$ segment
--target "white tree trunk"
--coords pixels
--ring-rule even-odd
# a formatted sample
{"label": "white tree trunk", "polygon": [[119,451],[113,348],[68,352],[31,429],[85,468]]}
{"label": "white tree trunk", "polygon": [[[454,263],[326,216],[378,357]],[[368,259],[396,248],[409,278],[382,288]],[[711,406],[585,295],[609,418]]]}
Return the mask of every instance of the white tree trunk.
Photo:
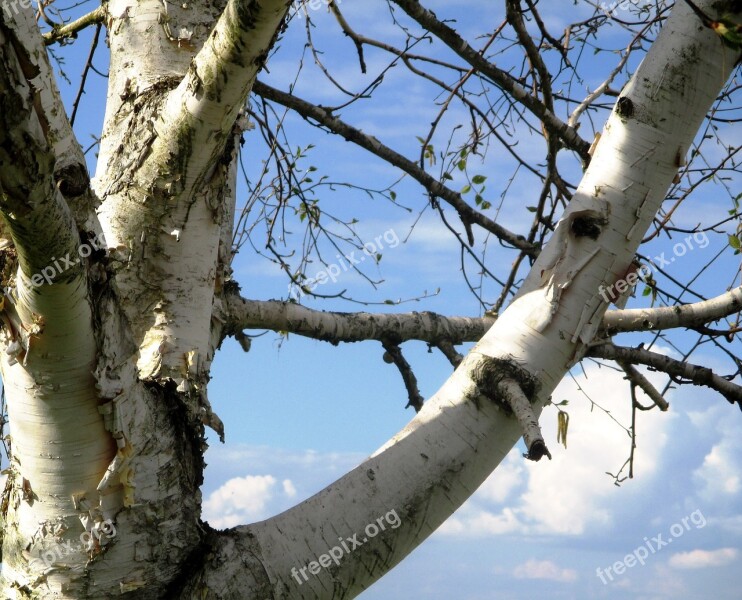
{"label": "white tree trunk", "polygon": [[[288,0],[229,0],[222,8],[199,2],[164,6],[158,1],[108,3],[111,59],[108,101],[93,198],[79,184],[84,163],[64,118],[59,99],[30,11],[0,25],[0,94],[18,108],[17,115],[0,114],[0,209],[18,254],[17,291],[6,303],[1,369],[8,403],[13,441],[9,499],[4,518],[2,598],[107,598],[129,593],[135,598],[348,598],[366,588],[414,549],[472,494],[518,440],[522,431],[502,401],[502,384],[532,402],[538,412],[564,373],[588,351],[607,306],[598,291],[623,275],[705,115],[737,58],[682,3],[677,6],[613,113],[577,193],[513,303],[415,419],[365,463],[299,506],[264,522],[223,533],[211,532],[199,521],[204,423],[222,430],[205,396],[210,364],[225,324],[239,319],[224,305],[234,204],[235,138],[241,133],[240,109],[288,8]],[[108,251],[59,269],[56,259],[79,257],[79,231],[104,234]],[[53,282],[33,283],[54,264]],[[22,148],[24,161],[11,158],[7,148]],[[711,12],[712,1],[698,3]]]}
{"label": "white tree trunk", "polygon": [[[648,226],[664,198],[703,119],[726,80],[736,59],[684,4],[679,3],[642,64],[622,93],[581,183],[547,247],[538,258],[515,300],[497,320],[451,377],[408,426],[359,467],[306,502],[264,522],[236,529],[229,537],[212,537],[213,557],[205,565],[196,585],[187,587],[192,599],[207,588],[220,598],[239,598],[241,590],[251,589],[252,597],[303,598],[353,598],[412,551],[467,499],[506,456],[523,432],[500,403],[499,382],[514,378],[539,411],[568,369],[583,357],[600,326],[607,304],[599,293],[600,286],[609,287],[624,275]],[[247,572],[229,558],[238,555],[249,557],[253,572]],[[387,529],[372,537],[374,523]],[[709,1],[700,6],[711,11]]]}

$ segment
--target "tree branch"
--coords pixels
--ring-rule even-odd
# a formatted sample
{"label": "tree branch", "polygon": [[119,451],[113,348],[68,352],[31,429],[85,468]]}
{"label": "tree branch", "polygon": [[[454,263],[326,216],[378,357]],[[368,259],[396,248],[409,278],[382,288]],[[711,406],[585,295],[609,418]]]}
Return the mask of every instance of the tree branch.
{"label": "tree branch", "polygon": [[[56,258],[76,254],[79,238],[75,223],[55,177],[56,163],[55,146],[56,136],[65,126],[55,114],[46,110],[59,99],[55,89],[51,89],[50,71],[42,72],[39,64],[46,62],[45,56],[38,63],[34,57],[34,52],[20,40],[35,40],[41,48],[40,34],[34,22],[23,11],[7,19],[11,27],[0,23],[0,99],[2,106],[15,108],[0,112],[0,209],[13,240],[20,265],[20,271],[29,281],[44,269]],[[80,271],[79,263],[65,272],[63,280]]]}
{"label": "tree branch", "polygon": [[[19,265],[14,279],[2,283],[11,288],[2,299],[2,320],[0,364],[14,443],[11,456],[12,497],[23,493],[24,480],[41,507],[26,515],[16,513],[2,525],[15,535],[10,546],[6,536],[5,549],[17,553],[31,522],[36,526],[52,515],[85,521],[101,510],[97,486],[115,452],[113,439],[105,429],[94,378],[97,347],[84,258],[93,252],[82,253],[77,226],[62,192],[66,185],[59,178],[59,163],[73,165],[79,151],[54,85],[41,36],[29,9],[0,17],[0,207],[0,212],[15,246]],[[30,581],[18,570],[13,581]],[[13,259],[13,253],[6,249],[4,259]],[[23,560],[32,573],[38,568]],[[24,546],[28,550],[36,541]]]}
{"label": "tree branch", "polygon": [[[232,335],[245,329],[267,329],[287,332],[333,343],[382,340],[391,336],[400,342],[418,340],[438,345],[442,342],[453,344],[478,341],[496,320],[492,317],[449,317],[430,312],[389,314],[359,312],[353,313],[318,311],[292,302],[275,300],[249,300],[241,297],[237,291],[225,296],[227,319],[224,336]],[[738,312],[742,306],[742,286],[709,300],[687,305],[646,309],[609,310],[604,317],[601,335],[623,332],[647,331],[683,327],[692,328]]]}
{"label": "tree branch", "polygon": [[[248,96],[258,71],[262,68],[268,53],[274,43],[291,3],[287,0],[229,0],[223,12],[203,46],[193,59],[187,73],[180,82],[168,95],[152,146],[151,155],[157,168],[183,159],[188,162],[180,168],[191,185],[200,180],[222,152],[240,111]],[[192,152],[192,148],[198,148],[199,152]]]}
{"label": "tree branch", "polygon": [[394,364],[400,372],[406,389],[407,389],[409,401],[405,408],[412,406],[416,412],[420,411],[424,403],[424,399],[420,393],[415,375],[410,365],[404,357],[398,344],[386,340],[381,342],[385,350],[384,359],[385,362]]}
{"label": "tree branch", "polygon": [[691,328],[706,324],[742,311],[742,287],[738,287],[711,299],[691,304],[652,308],[615,310],[606,313],[603,320],[603,328],[609,336],[620,332],[660,330],[680,327]]}
{"label": "tree branch", "polygon": [[497,389],[499,394],[509,405],[518,421],[523,433],[523,438],[528,451],[525,457],[533,461],[538,461],[545,455],[551,460],[551,456],[542,434],[538,419],[529,400],[516,380],[505,377],[499,384]]}
{"label": "tree branch", "polygon": [[669,407],[668,403],[646,377],[633,366],[630,362],[618,359],[617,363],[625,372],[628,380],[634,385],[639,386],[661,411],[667,411]]}
{"label": "tree branch", "polygon": [[676,360],[666,356],[640,348],[630,348],[617,346],[609,342],[605,342],[592,346],[588,349],[587,356],[637,364],[643,364],[665,373],[674,378],[682,378],[697,386],[706,386],[720,393],[732,404],[738,403],[742,410],[742,386],[737,385],[713,373],[710,368]]}
{"label": "tree branch", "polygon": [[441,21],[430,11],[424,8],[418,0],[392,0],[422,27],[435,35],[464,60],[494,82],[499,87],[541,120],[547,130],[561,139],[567,147],[577,152],[583,160],[587,162],[590,144],[581,138],[575,130],[557,117],[539,100],[530,94],[506,72],[492,64],[476,51],[454,30]]}
{"label": "tree branch", "polygon": [[278,103],[297,112],[305,118],[313,120],[347,140],[356,144],[405,172],[421,184],[432,196],[443,199],[455,209],[467,229],[473,223],[492,233],[502,241],[507,243],[531,256],[537,256],[539,248],[530,243],[522,236],[515,234],[473,208],[462,199],[461,195],[442,184],[412,161],[385,145],[375,138],[367,135],[336,117],[323,107],[312,104],[295,96],[273,88],[257,80],[252,88],[254,92],[264,98]]}
{"label": "tree branch", "polygon": [[[631,96],[642,109],[642,121],[623,121],[616,111],[610,117],[611,130],[602,144],[603,159],[592,162],[567,212],[574,219],[562,220],[521,287],[520,294],[414,420],[357,468],[299,505],[272,518],[227,532],[209,550],[207,558],[195,567],[186,594],[213,589],[256,589],[260,595],[295,598],[351,597],[363,591],[425,539],[459,507],[507,455],[522,433],[515,419],[494,402],[485,401],[479,381],[515,380],[536,416],[570,366],[579,360],[594,335],[607,304],[596,298],[596,286],[615,278],[617,270],[630,263],[641,238],[631,233],[644,231],[663,199],[672,178],[676,150],[686,148],[733,66],[721,47],[677,6],[632,80]],[[339,541],[362,538],[352,549],[340,549],[341,562],[329,558]],[[609,160],[615,156],[634,158],[643,147],[657,154],[651,160]],[[377,523],[383,514],[395,532],[375,527],[376,536],[371,536],[367,525]],[[645,188],[655,190],[645,214],[641,214]],[[611,208],[602,220],[594,217],[603,202]],[[650,95],[662,97],[667,102],[649,102]],[[662,114],[671,114],[676,118],[662,123]],[[689,77],[699,84],[684,86]],[[312,576],[303,576],[307,564]],[[602,188],[599,199],[594,186]]]}
{"label": "tree branch", "polygon": [[[95,211],[95,200],[90,189],[90,181],[83,152],[74,134],[65,110],[47,54],[44,50],[41,35],[33,15],[33,10],[20,8],[14,11],[4,11],[5,24],[10,28],[5,44],[15,52],[19,66],[32,97],[33,111],[46,143],[51,149],[50,158],[53,162],[53,181],[65,198],[79,229],[99,232]],[[25,167],[33,170],[33,163],[26,163]],[[14,152],[14,162],[21,162]]]}
{"label": "tree branch", "polygon": [[327,312],[314,310],[292,302],[275,300],[263,301],[243,299],[238,293],[230,293],[224,297],[226,317],[224,336],[233,335],[245,329],[268,329],[276,331],[285,331],[304,336],[333,343],[392,339],[399,343],[411,340],[419,340],[434,344],[445,341],[455,344],[478,340],[494,322],[493,318],[446,317],[430,312],[392,314]]}
{"label": "tree branch", "polygon": [[520,0],[506,0],[506,16],[508,21],[515,31],[521,45],[525,50],[532,67],[538,74],[541,86],[541,91],[543,95],[543,103],[546,110],[553,112],[553,97],[551,87],[551,75],[543,60],[540,53],[528,31],[523,16],[523,11],[520,5]]}
{"label": "tree branch", "polygon": [[453,345],[450,341],[446,340],[441,340],[435,344],[438,349],[442,352],[452,365],[455,368],[459,366],[463,360],[463,356],[457,352]]}
{"label": "tree branch", "polygon": [[65,39],[77,37],[77,33],[92,25],[104,22],[107,10],[105,6],[100,6],[89,13],[71,22],[59,27],[55,28],[48,32],[43,34],[44,44],[48,46]]}

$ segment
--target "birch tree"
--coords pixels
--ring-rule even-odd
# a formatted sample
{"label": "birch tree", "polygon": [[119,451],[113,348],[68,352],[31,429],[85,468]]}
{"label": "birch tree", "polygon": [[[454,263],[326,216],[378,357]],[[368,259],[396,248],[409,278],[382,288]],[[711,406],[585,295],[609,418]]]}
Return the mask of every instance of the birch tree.
{"label": "birch tree", "polygon": [[[647,233],[673,230],[664,202],[687,170],[689,148],[720,95],[733,101],[727,82],[740,56],[740,3],[705,0],[656,6],[633,24],[637,36],[601,86],[571,104],[551,85],[590,35],[599,36],[606,21],[601,12],[556,37],[547,30],[533,1],[506,0],[504,23],[492,23],[488,41],[466,39],[447,21],[416,0],[392,0],[390,17],[417,29],[401,49],[366,35],[345,16],[342,2],[327,2],[339,31],[357,54],[358,68],[365,71],[367,55],[376,51],[436,85],[471,112],[473,124],[466,146],[440,158],[458,164],[518,120],[544,136],[545,167],[519,157],[516,144],[503,145],[542,182],[529,232],[514,233],[497,221],[485,196],[469,197],[451,187],[449,170],[432,171],[434,124],[415,161],[365,133],[340,113],[258,80],[285,28],[302,26],[288,0],[235,0],[173,4],[150,0],[110,0],[79,20],[55,21],[52,5],[5,4],[0,23],[0,179],[4,285],[1,369],[9,423],[6,439],[10,463],[2,505],[3,598],[352,598],[404,559],[463,503],[523,436],[530,460],[550,454],[537,418],[566,371],[588,356],[616,362],[660,410],[668,404],[635,365],[649,366],[685,383],[707,386],[742,407],[739,358],[732,376],[612,341],[621,332],[693,328],[712,340],[738,336],[742,288],[719,289],[716,297],[680,306],[624,309],[625,293],[639,280],[632,264]],[[308,500],[266,521],[216,532],[200,519],[205,427],[225,433],[207,395],[211,364],[223,339],[233,335],[247,347],[251,328],[290,332],[336,343],[375,339],[402,373],[416,417],[359,467]],[[421,185],[428,204],[438,211],[482,273],[490,273],[476,245],[485,235],[499,242],[515,260],[496,298],[474,289],[487,314],[448,317],[426,313],[340,313],[311,310],[295,297],[271,300],[243,295],[230,266],[254,210],[268,227],[265,249],[301,293],[313,293],[304,272],[317,235],[328,235],[322,209],[306,194],[311,182],[297,177],[296,157],[284,152],[269,116],[280,105],[392,165]],[[110,52],[105,116],[93,178],[59,92],[47,49],[89,27],[104,28]],[[236,211],[240,141],[260,131],[269,141],[277,171],[272,198]],[[438,392],[423,403],[400,347],[407,340],[423,340],[443,351],[457,368]],[[292,203],[311,240],[297,266],[280,250],[275,229]],[[499,66],[494,49],[511,38],[522,55],[522,74]],[[600,135],[589,135],[587,121],[607,96],[613,107]],[[558,155],[585,169],[576,188],[559,170]],[[417,47],[422,39],[432,39],[450,58],[425,57]],[[475,80],[500,99],[487,106],[466,87]],[[641,64],[624,86],[627,60],[646,51]],[[733,148],[717,164],[715,172],[735,166]],[[375,522],[377,534],[361,543],[356,535]],[[464,357],[453,347],[465,341],[478,342]],[[501,119],[492,108],[502,100],[507,116]],[[719,319],[729,319],[727,328],[711,329]]]}

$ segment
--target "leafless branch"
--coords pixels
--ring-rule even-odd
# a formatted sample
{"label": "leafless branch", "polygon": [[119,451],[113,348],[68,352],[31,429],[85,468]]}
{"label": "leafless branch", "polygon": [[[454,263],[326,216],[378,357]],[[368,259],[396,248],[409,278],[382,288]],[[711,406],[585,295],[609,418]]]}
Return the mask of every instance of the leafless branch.
{"label": "leafless branch", "polygon": [[737,403],[742,410],[742,387],[714,373],[710,368],[681,361],[641,348],[630,348],[617,346],[609,342],[605,342],[590,347],[586,356],[617,361],[619,360],[635,364],[643,364],[665,373],[674,378],[681,379],[694,385],[708,387],[720,393],[732,404]]}

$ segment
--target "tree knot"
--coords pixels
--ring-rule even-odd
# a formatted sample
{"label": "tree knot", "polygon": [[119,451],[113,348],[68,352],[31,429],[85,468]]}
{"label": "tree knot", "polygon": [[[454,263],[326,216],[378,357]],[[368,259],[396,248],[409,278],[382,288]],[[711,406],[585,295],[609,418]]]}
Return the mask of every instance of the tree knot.
{"label": "tree knot", "polygon": [[[517,382],[527,397],[531,400],[536,396],[540,386],[539,380],[523,368],[512,358],[505,359],[482,356],[472,370],[471,379],[477,386],[482,394],[493,400],[497,401],[500,396],[498,389],[500,383],[505,379],[511,379]],[[509,409],[508,403],[499,402],[503,404]]]}

